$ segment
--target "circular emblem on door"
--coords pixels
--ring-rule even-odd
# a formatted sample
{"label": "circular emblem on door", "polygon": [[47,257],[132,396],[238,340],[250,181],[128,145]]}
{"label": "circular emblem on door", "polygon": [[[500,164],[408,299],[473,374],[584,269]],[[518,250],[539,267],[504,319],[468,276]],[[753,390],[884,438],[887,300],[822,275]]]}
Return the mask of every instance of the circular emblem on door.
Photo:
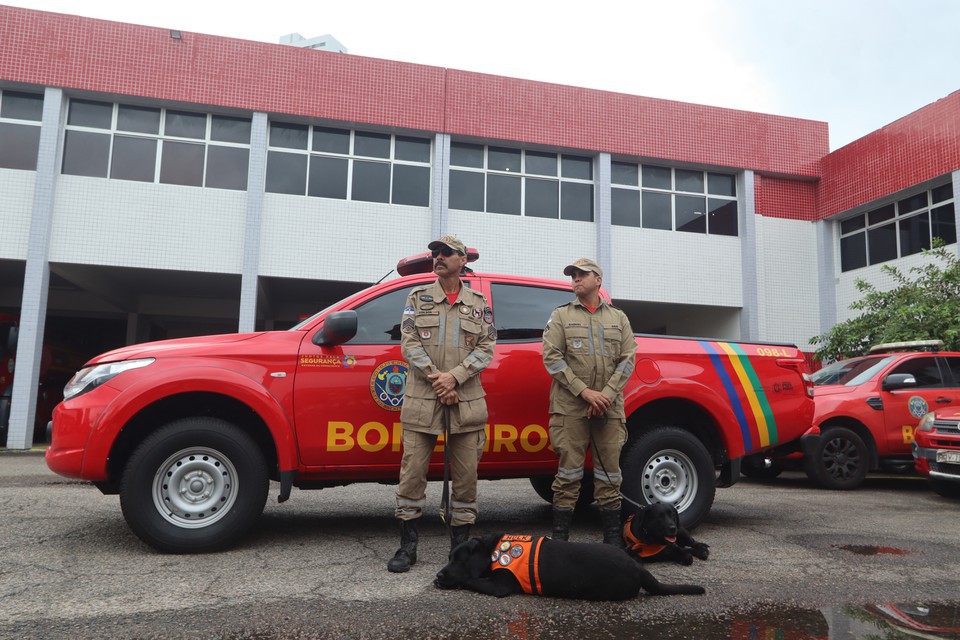
{"label": "circular emblem on door", "polygon": [[922,418],[928,411],[928,406],[927,402],[923,397],[917,396],[912,396],[908,402],[908,407],[912,416],[916,418]]}
{"label": "circular emblem on door", "polygon": [[375,368],[370,378],[370,389],[373,399],[380,407],[389,411],[400,411],[402,407],[403,397],[408,369],[406,361],[400,360],[390,360],[382,363]]}

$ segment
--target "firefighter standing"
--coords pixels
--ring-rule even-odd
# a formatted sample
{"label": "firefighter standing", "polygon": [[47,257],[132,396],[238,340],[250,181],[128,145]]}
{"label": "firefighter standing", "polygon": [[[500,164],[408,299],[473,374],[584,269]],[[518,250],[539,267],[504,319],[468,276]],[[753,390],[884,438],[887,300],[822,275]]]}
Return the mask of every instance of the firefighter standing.
{"label": "firefighter standing", "polygon": [[445,443],[450,461],[452,484],[451,548],[468,539],[470,527],[477,519],[477,468],[486,440],[484,429],[487,417],[487,409],[479,374],[490,364],[494,354],[496,335],[492,312],[483,294],[462,285],[460,274],[467,261],[465,245],[456,237],[444,236],[427,245],[432,252],[437,280],[431,284],[414,288],[407,298],[401,322],[401,351],[409,366],[401,414],[403,452],[396,499],[395,515],[401,526],[400,548],[387,565],[390,572],[405,572],[417,561],[417,525],[424,505],[429,459],[443,430],[444,411],[448,412],[449,441]]}
{"label": "firefighter standing", "polygon": [[603,300],[599,294],[603,272],[595,261],[582,257],[564,268],[563,274],[571,277],[572,290],[578,300],[556,308],[552,313],[543,335],[543,363],[553,380],[550,393],[550,440],[559,460],[558,471],[553,483],[553,540],[567,540],[584,473],[586,452],[593,439],[594,497],[601,507],[604,543],[623,546],[620,530],[620,451],[626,439],[625,417],[622,391],[633,370],[637,346],[629,321],[624,313]]}

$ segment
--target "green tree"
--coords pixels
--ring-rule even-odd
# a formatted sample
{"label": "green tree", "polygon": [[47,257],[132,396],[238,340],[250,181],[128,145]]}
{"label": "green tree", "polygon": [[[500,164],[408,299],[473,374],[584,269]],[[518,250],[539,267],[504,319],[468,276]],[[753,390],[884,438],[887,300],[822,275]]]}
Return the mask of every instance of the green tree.
{"label": "green tree", "polygon": [[933,249],[922,252],[931,260],[922,266],[910,268],[906,274],[894,266],[884,265],[881,269],[895,280],[896,286],[884,292],[858,278],[855,284],[863,297],[850,305],[850,309],[860,311],[860,315],[836,325],[822,335],[811,337],[810,344],[817,345],[816,358],[828,362],[866,353],[870,346],[883,343],[920,340],[942,339],[946,350],[960,350],[960,262],[955,251],[948,251],[937,238]]}

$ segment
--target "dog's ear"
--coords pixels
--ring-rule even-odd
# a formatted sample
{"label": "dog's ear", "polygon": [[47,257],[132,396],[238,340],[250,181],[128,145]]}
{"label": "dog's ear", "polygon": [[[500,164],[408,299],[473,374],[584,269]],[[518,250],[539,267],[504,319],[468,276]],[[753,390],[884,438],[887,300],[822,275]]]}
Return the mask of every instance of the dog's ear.
{"label": "dog's ear", "polygon": [[501,538],[504,534],[501,532],[497,533],[493,533],[477,538],[480,547],[491,552],[496,546]]}

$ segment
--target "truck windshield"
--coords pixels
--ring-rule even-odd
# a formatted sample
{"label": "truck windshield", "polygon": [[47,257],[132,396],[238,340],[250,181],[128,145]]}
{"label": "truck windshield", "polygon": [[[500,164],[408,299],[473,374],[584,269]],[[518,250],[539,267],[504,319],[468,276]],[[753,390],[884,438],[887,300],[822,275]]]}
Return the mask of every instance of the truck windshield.
{"label": "truck windshield", "polygon": [[881,369],[894,360],[892,356],[886,357],[869,357],[853,358],[836,362],[821,369],[812,375],[814,386],[838,385],[853,386],[861,384],[868,380]]}

